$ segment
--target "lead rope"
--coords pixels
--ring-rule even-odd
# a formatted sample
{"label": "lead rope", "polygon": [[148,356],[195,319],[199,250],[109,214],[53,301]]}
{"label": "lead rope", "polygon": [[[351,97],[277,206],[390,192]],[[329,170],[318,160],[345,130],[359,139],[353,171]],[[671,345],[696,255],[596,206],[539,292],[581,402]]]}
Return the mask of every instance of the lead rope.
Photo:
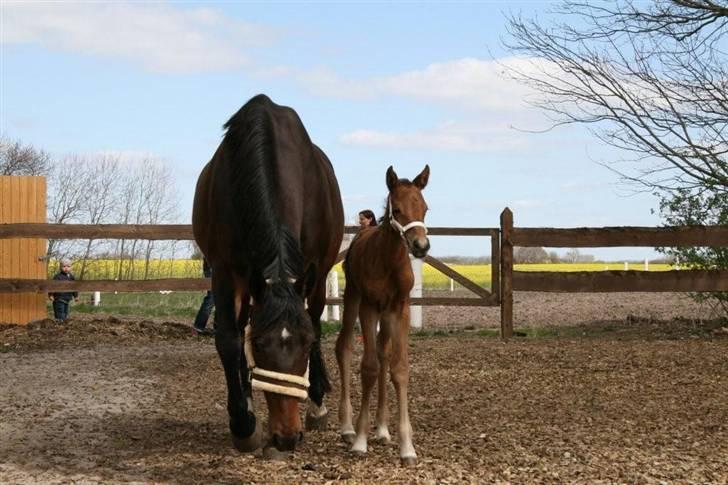
{"label": "lead rope", "polygon": [[[256,367],[255,361],[253,357],[252,346],[252,329],[250,323],[245,326],[244,348],[244,352],[247,362],[250,375],[251,385],[253,389],[285,395],[305,400],[308,396],[307,390],[310,386],[309,379],[309,367],[308,363],[305,374],[301,376],[276,372]],[[267,378],[289,383],[303,387],[305,389],[299,389],[283,385],[275,384],[265,381],[256,380],[255,376]]]}
{"label": "lead rope", "polygon": [[427,235],[427,228],[424,222],[420,221],[413,221],[403,226],[394,218],[392,208],[391,197],[391,193],[388,197],[388,202],[389,222],[394,228],[398,230],[400,236],[406,244],[405,232],[410,229],[414,227],[422,227]]}

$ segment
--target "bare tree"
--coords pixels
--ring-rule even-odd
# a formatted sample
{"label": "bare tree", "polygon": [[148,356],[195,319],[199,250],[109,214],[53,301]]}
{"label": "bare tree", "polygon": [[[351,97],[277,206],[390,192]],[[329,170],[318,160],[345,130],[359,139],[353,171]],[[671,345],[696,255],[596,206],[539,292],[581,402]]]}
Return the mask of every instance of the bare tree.
{"label": "bare tree", "polygon": [[[121,183],[117,217],[120,223],[127,224],[159,224],[176,220],[178,203],[170,168],[160,160],[146,158],[141,160],[127,163],[126,174]],[[143,243],[138,240],[119,240],[117,244],[117,253],[119,257],[119,265],[116,275],[117,279],[133,279],[136,271],[134,260],[143,256],[145,261],[143,278],[148,278],[150,274],[150,263],[155,249],[166,247],[159,242],[149,241]]]}
{"label": "bare tree", "polygon": [[[108,222],[117,201],[120,170],[118,156],[107,154],[93,160],[85,159],[80,167],[87,182],[84,191],[85,196],[82,200],[81,211],[85,224],[100,224]],[[90,238],[86,243],[83,252],[79,279],[84,279],[89,258],[96,247],[96,240]]]}
{"label": "bare tree", "polygon": [[550,261],[548,253],[542,247],[516,247],[514,254],[514,262],[519,263],[533,264],[540,263],[546,263]]}
{"label": "bare tree", "polygon": [[47,152],[35,148],[31,145],[24,145],[19,141],[12,141],[5,136],[0,136],[0,175],[20,175],[33,176],[46,175],[51,165],[51,158]]}
{"label": "bare tree", "polygon": [[562,259],[564,261],[568,263],[577,263],[580,259],[581,255],[580,251],[576,248],[570,248],[565,254]]}
{"label": "bare tree", "polygon": [[[597,3],[584,0],[564,0],[559,10],[562,21],[545,26],[537,21],[511,16],[508,22],[510,37],[505,43],[516,53],[530,59],[525,68],[510,69],[511,75],[535,88],[539,95],[533,102],[550,116],[555,126],[575,123],[587,125],[601,140],[629,155],[624,161],[602,163],[626,179],[660,198],[659,213],[668,224],[725,224],[728,219],[728,118],[728,51],[726,44],[728,29],[728,0],[654,0],[647,2],[624,0]],[[662,252],[688,262],[694,268],[728,268],[728,248],[661,248]],[[714,293],[708,296],[728,315],[728,293]]]}
{"label": "bare tree", "polygon": [[648,190],[664,193],[687,188],[725,193],[728,189],[728,53],[722,44],[728,27],[728,2],[713,0],[672,0],[597,2],[566,0],[557,11],[563,20],[549,25],[515,16],[508,18],[509,37],[505,42],[514,52],[531,60],[525,68],[510,68],[510,74],[533,87],[541,94],[532,102],[544,110],[557,125],[575,123],[588,125],[602,141],[633,155],[620,163],[604,163],[629,181],[639,183]]}
{"label": "bare tree", "polygon": [[[84,202],[84,198],[88,197],[87,187],[88,183],[87,173],[83,170],[84,162],[81,157],[73,155],[66,157],[50,169],[48,177],[48,220],[52,223],[63,223],[82,222],[82,213]],[[49,239],[47,257],[58,257],[62,253],[69,254],[73,243],[60,240]]]}

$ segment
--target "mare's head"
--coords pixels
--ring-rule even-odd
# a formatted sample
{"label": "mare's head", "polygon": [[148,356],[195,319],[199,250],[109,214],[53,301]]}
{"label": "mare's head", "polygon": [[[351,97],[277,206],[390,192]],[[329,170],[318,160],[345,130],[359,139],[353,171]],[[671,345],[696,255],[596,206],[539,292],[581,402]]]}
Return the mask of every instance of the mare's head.
{"label": "mare's head", "polygon": [[428,208],[422,193],[428,182],[430,172],[429,165],[426,165],[422,172],[411,182],[406,179],[399,179],[392,166],[387,170],[386,181],[389,191],[385,221],[388,220],[393,229],[403,237],[411,254],[418,258],[423,258],[430,249],[430,245],[424,220]]}
{"label": "mare's head", "polygon": [[302,278],[289,277],[284,280],[267,279],[262,283],[254,304],[250,326],[246,330],[246,355],[249,367],[253,359],[252,380],[253,389],[264,391],[269,413],[269,440],[264,449],[264,456],[276,458],[280,452],[292,451],[303,436],[298,404],[307,398],[309,356],[311,347],[315,339],[314,329],[305,305],[305,299],[315,277],[315,270],[312,265]]}

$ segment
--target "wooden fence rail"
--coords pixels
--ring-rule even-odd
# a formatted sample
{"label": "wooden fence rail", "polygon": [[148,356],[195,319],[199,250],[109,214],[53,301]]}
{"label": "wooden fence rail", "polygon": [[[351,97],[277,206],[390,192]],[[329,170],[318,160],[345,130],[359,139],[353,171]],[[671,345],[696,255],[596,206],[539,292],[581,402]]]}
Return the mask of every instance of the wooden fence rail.
{"label": "wooden fence rail", "polygon": [[706,246],[717,247],[728,246],[728,226],[680,226],[676,227],[613,227],[591,228],[513,228],[511,238],[512,245],[523,247],[676,247]]}
{"label": "wooden fence rail", "polygon": [[[157,240],[193,240],[192,226],[188,224],[173,224],[161,225],[139,224],[102,224],[98,225],[72,224],[20,223],[0,224],[0,239],[17,238],[79,239],[134,239]],[[498,233],[498,228],[468,228],[446,227],[433,227],[428,229],[428,234],[436,236],[491,236]],[[345,226],[345,233],[354,234],[359,230],[359,226]]]}
{"label": "wooden fence rail", "polygon": [[[19,223],[17,224],[0,224],[0,239],[19,238],[76,239],[132,239],[155,240],[193,240],[192,226],[188,224],[148,225],[105,224],[99,225],[70,224]],[[100,280],[66,281],[15,279],[0,279],[0,293],[39,293],[61,291],[100,291],[141,292],[171,290],[178,291],[206,290],[210,288],[210,279],[176,279],[135,280]],[[490,228],[432,227],[428,229],[428,235],[441,236],[491,236],[491,252],[495,263],[492,276],[494,294],[474,283],[434,258],[429,258],[427,262],[476,294],[478,298],[412,298],[411,303],[418,305],[495,306],[499,304],[497,287],[499,279],[497,262],[499,242],[499,228]],[[360,230],[359,226],[345,226],[345,233],[354,234]],[[328,298],[328,304],[342,304],[341,298]],[[336,261],[343,260],[346,251],[342,251]]]}

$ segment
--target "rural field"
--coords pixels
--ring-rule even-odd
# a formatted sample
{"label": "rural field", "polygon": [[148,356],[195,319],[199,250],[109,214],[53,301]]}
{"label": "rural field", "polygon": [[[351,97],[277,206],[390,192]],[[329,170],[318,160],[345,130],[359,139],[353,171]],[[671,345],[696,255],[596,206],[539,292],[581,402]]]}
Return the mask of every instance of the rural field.
{"label": "rural field", "polygon": [[[412,470],[399,466],[396,439],[388,445],[372,443],[367,459],[354,459],[339,438],[336,426],[338,379],[333,350],[335,326],[328,326],[323,348],[334,388],[327,400],[331,420],[325,432],[309,432],[292,459],[284,462],[270,462],[232,450],[227,430],[226,389],[212,338],[193,336],[188,319],[75,314],[65,325],[46,320],[26,326],[0,326],[0,450],[0,483],[366,483],[508,483],[620,482],[625,483],[728,483],[728,395],[725,391],[728,372],[728,322],[708,318],[711,312],[673,294],[632,294],[588,295],[591,299],[576,299],[571,295],[516,294],[515,323],[524,336],[503,344],[496,336],[497,319],[484,328],[446,332],[432,329],[410,335],[411,382],[410,409],[419,461]],[[358,412],[359,377],[354,376],[354,411]],[[462,318],[453,308],[443,308],[447,319]],[[628,316],[617,318],[610,313],[615,307]],[[258,394],[258,412],[267,412]],[[361,345],[355,346],[355,360],[360,359]]]}

